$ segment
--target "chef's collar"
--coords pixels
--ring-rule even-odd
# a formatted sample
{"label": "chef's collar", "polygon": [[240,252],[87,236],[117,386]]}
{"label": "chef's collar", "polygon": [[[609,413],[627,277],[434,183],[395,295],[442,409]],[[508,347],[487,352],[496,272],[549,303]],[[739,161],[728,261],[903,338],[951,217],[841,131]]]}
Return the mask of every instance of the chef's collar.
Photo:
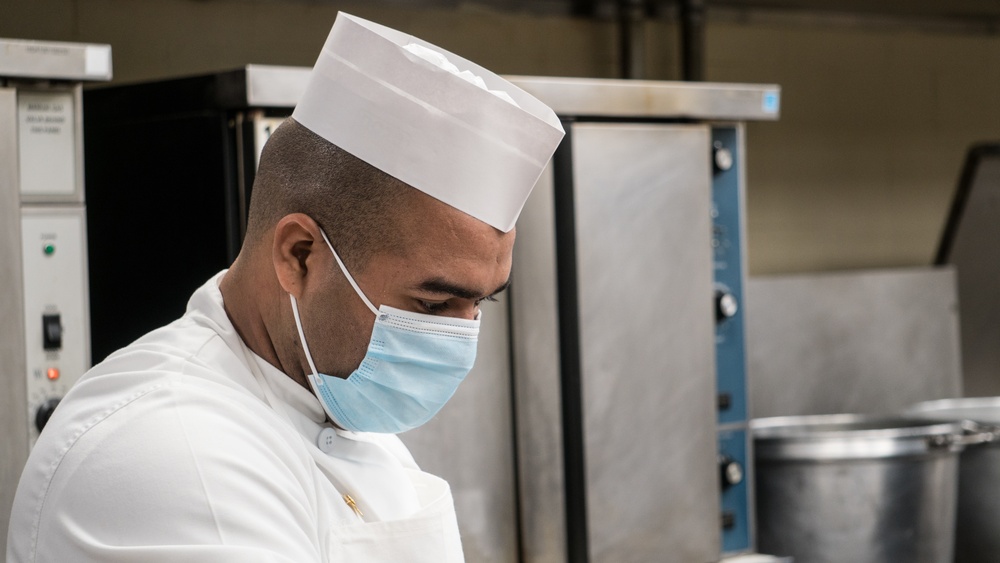
{"label": "chef's collar", "polygon": [[188,305],[188,312],[197,311],[208,321],[214,324],[214,329],[233,351],[242,350],[244,354],[237,354],[244,363],[251,362],[255,365],[246,365],[248,370],[264,378],[264,381],[256,381],[258,386],[267,385],[269,389],[260,389],[258,394],[263,393],[262,400],[272,403],[271,395],[282,404],[271,404],[272,409],[279,409],[286,414],[296,428],[314,439],[327,419],[318,399],[309,391],[252,351],[240,337],[225,310],[224,300],[219,286],[228,270],[223,270],[211,278],[204,286],[194,293]]}
{"label": "chef's collar", "polygon": [[301,431],[305,431],[308,436],[315,436],[320,429],[317,425],[324,425],[327,418],[326,414],[316,396],[289,376],[262,358],[251,350],[250,354],[264,378],[271,391],[281,404],[271,405],[275,409],[281,409],[290,417],[293,424]]}

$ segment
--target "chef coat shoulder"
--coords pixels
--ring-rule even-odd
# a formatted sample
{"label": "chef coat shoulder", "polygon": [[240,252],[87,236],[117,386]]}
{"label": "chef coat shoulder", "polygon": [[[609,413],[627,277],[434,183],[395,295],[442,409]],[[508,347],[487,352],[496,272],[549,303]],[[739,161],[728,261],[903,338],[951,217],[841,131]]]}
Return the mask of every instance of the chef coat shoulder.
{"label": "chef coat shoulder", "polygon": [[333,531],[357,524],[357,515],[342,500],[336,486],[346,484],[361,504],[386,517],[404,517],[417,509],[417,493],[405,475],[417,466],[397,436],[338,432],[331,451],[319,450],[316,437],[331,432],[317,399],[280,371],[246,349],[226,315],[218,285],[222,272],[194,292],[184,317],[147,335],[109,357],[85,374],[60,403],[31,453],[16,493],[8,537],[8,562],[72,561],[85,562],[235,561],[302,562],[326,560]]}
{"label": "chef coat shoulder", "polygon": [[300,438],[260,398],[238,383],[249,375],[218,335],[188,317],[151,334],[108,358],[78,383],[55,412],[31,456],[15,508],[32,512],[30,529],[11,527],[11,549],[16,561],[149,561],[189,559],[196,561],[320,561],[321,541],[317,536],[316,478],[311,457]]}

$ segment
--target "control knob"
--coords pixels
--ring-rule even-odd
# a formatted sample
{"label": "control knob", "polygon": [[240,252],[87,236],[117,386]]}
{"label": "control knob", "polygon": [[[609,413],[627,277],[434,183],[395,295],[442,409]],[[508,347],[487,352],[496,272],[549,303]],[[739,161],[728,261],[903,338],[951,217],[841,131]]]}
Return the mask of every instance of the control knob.
{"label": "control knob", "polygon": [[715,290],[716,318],[717,321],[722,321],[732,317],[737,313],[739,306],[737,299],[732,293],[724,290]]}
{"label": "control knob", "polygon": [[731,151],[723,146],[720,142],[715,142],[713,148],[712,154],[713,166],[717,172],[724,172],[731,169],[734,161],[733,156]]}
{"label": "control knob", "polygon": [[722,488],[726,489],[739,484],[744,480],[744,470],[742,465],[737,461],[727,456],[719,456],[719,462]]}
{"label": "control knob", "polygon": [[40,433],[49,420],[60,401],[60,398],[50,398],[41,405],[36,412],[35,421],[35,426]]}

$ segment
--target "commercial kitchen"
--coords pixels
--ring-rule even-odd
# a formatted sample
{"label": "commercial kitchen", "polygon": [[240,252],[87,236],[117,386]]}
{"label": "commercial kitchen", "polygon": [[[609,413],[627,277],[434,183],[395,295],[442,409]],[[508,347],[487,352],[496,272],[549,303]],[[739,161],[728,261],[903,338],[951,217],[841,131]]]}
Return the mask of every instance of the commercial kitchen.
{"label": "commercial kitchen", "polygon": [[[331,436],[372,443],[397,433],[414,472],[445,482],[461,544],[446,557],[414,540],[401,552],[384,547],[416,529],[368,508],[377,502],[350,481],[331,477],[338,506],[365,538],[349,550],[321,538],[316,561],[442,561],[550,563],[1000,562],[1000,187],[1000,6],[994,0],[835,0],[159,0],[153,1],[5,0],[0,21],[0,553],[14,561],[296,561],[304,558],[266,544],[267,529],[225,534],[226,510],[248,513],[273,504],[267,487],[240,492],[249,510],[213,505],[218,534],[148,533],[71,521],[81,502],[62,504],[53,483],[89,464],[127,475],[145,454],[129,447],[53,461],[87,439],[93,413],[71,418],[71,403],[102,384],[100,363],[138,350],[133,342],[181,317],[215,279],[240,346],[280,375],[284,368],[255,347],[232,310],[222,271],[247,260],[254,194],[267,189],[268,142],[297,123],[388,177],[515,239],[499,292],[475,298],[475,315],[439,314],[450,335],[473,329],[475,363],[419,424],[348,425],[326,398],[325,378],[354,382],[367,364],[335,378],[313,365],[325,338],[310,335],[305,297],[280,304],[303,365],[301,388],[321,418],[308,446],[319,456],[342,456]],[[375,299],[336,237],[322,229],[309,253],[333,252],[331,276],[343,276],[381,324],[393,308]],[[143,511],[153,530],[197,528],[196,519],[174,521]],[[149,472],[150,497],[191,488]],[[123,481],[118,516],[95,508],[91,518],[113,522],[132,509]],[[488,192],[529,175],[522,197]],[[71,530],[63,548],[44,549],[59,527]],[[492,213],[508,203],[516,231]],[[233,475],[253,473],[253,464],[236,456]],[[349,132],[334,140],[323,119]],[[254,396],[271,409],[268,389]]]}

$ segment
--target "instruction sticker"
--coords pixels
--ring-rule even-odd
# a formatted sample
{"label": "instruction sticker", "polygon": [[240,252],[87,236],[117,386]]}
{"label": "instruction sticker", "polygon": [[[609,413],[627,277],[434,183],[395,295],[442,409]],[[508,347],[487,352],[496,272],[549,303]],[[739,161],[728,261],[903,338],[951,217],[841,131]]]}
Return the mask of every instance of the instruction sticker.
{"label": "instruction sticker", "polygon": [[76,169],[74,97],[71,92],[19,92],[18,97],[18,123],[20,187],[22,195],[72,195],[76,189]]}

